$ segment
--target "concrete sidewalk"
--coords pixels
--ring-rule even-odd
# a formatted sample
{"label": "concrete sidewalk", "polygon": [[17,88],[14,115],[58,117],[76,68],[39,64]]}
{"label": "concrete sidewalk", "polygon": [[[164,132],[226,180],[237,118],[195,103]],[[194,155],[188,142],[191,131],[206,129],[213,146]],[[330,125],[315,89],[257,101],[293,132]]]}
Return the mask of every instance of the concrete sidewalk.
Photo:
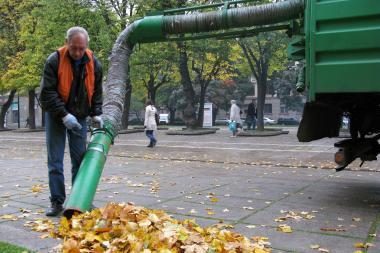
{"label": "concrete sidewalk", "polygon": [[[162,209],[179,219],[195,218],[198,223],[204,226],[222,222],[234,225],[234,230],[247,236],[267,236],[272,244],[273,252],[321,252],[316,249],[312,249],[310,245],[317,245],[334,253],[345,253],[360,250],[364,252],[380,252],[379,234],[380,180],[377,163],[365,164],[364,170],[349,170],[336,173],[330,160],[334,151],[332,147],[333,140],[323,140],[313,143],[301,144],[297,142],[294,129],[287,135],[264,138],[228,138],[229,133],[223,128],[214,135],[198,136],[168,136],[161,132],[158,136],[158,146],[153,149],[146,148],[147,140],[143,133],[121,135],[117,138],[108,158],[94,204],[100,207],[109,202],[133,202],[137,205],[155,209]],[[49,204],[47,183],[46,150],[44,142],[44,133],[26,133],[0,132],[0,240],[20,245],[39,252],[46,252],[60,242],[53,239],[40,239],[41,234],[32,231],[23,225],[28,221],[44,217],[44,208]],[[280,224],[286,224],[292,227],[293,233],[284,233],[276,230]],[[353,244],[370,242],[376,245],[366,250],[355,248]],[[69,155],[65,154],[66,182],[70,182]],[[14,215],[15,220],[5,219],[3,215]],[[215,197],[217,202],[211,201],[211,197]]]}

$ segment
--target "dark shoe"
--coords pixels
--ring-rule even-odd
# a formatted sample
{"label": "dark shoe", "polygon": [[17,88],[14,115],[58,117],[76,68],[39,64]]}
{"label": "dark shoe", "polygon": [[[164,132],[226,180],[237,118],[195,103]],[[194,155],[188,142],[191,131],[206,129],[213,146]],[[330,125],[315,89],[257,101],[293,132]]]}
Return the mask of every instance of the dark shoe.
{"label": "dark shoe", "polygon": [[46,210],[46,216],[54,217],[58,216],[62,213],[63,209],[63,208],[62,204],[54,203],[52,203],[51,207]]}
{"label": "dark shoe", "polygon": [[153,142],[152,146],[155,147],[157,143],[157,141]]}
{"label": "dark shoe", "polygon": [[153,146],[153,144],[151,143],[146,147],[152,148]]}

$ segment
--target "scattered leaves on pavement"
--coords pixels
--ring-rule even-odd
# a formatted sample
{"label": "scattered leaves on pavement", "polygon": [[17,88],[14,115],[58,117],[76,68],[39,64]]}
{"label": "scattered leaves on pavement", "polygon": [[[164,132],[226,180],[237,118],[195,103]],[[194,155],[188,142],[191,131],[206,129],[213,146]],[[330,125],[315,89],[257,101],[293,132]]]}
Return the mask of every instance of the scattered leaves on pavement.
{"label": "scattered leaves on pavement", "polygon": [[309,212],[303,211],[299,212],[295,211],[287,211],[281,210],[282,215],[283,214],[287,214],[284,216],[282,216],[275,219],[276,222],[283,222],[287,220],[292,219],[297,221],[304,220],[309,220],[314,218],[315,216],[310,214]]}
{"label": "scattered leaves on pavement", "polygon": [[32,221],[27,221],[24,225],[25,227],[29,227],[30,228],[34,231],[39,232],[51,232],[53,231],[55,227],[55,223],[51,220],[46,218],[39,218]]}

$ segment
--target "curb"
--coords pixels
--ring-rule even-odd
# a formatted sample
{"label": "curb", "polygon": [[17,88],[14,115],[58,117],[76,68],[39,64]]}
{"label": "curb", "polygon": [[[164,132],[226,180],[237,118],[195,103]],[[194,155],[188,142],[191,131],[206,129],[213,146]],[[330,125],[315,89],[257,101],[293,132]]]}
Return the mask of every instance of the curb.
{"label": "curb", "polygon": [[288,134],[289,132],[290,131],[285,131],[281,130],[277,131],[267,131],[263,130],[265,131],[258,131],[250,132],[244,131],[246,132],[241,132],[236,136],[241,137],[265,137],[276,136],[284,134]]}
{"label": "curb", "polygon": [[169,135],[201,135],[212,134],[216,133],[217,130],[215,129],[210,129],[208,130],[203,129],[199,130],[175,130],[167,131],[166,134]]}

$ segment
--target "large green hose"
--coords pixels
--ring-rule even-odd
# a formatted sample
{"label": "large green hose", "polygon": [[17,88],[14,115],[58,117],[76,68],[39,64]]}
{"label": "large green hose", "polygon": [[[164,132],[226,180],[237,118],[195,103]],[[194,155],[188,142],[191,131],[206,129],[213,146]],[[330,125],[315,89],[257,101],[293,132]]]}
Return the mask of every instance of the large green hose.
{"label": "large green hose", "polygon": [[163,16],[163,33],[168,34],[176,34],[193,33],[206,32],[233,28],[248,27],[252,26],[273,24],[297,18],[303,11],[304,5],[304,0],[291,0],[282,2],[238,8],[235,8],[218,11],[185,15]]}
{"label": "large green hose", "polygon": [[75,211],[81,213],[91,209],[92,203],[102,172],[110,146],[112,143],[116,133],[106,130],[113,127],[106,123],[106,127],[103,129],[96,129],[92,134],[92,136],[86,152],[75,180],[70,197],[65,205],[64,216],[71,217]]}

